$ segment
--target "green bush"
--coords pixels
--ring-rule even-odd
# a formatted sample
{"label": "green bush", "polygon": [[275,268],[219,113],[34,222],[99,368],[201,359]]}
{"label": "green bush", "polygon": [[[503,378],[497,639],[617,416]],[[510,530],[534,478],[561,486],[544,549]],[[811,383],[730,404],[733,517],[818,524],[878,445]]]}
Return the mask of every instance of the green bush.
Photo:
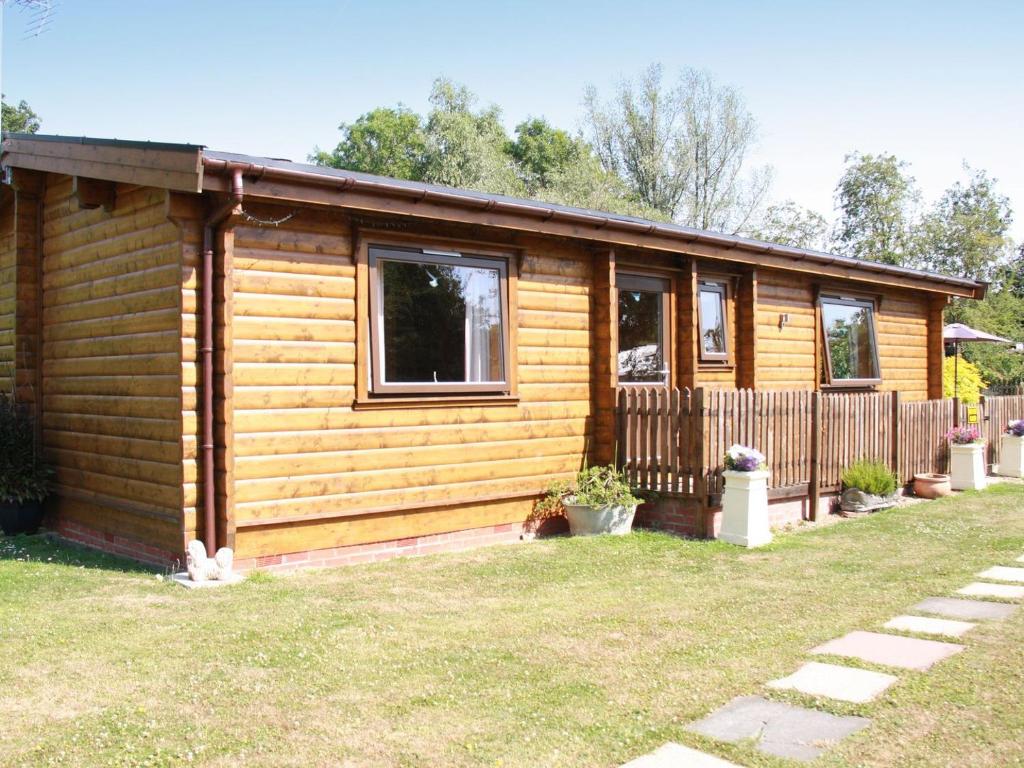
{"label": "green bush", "polygon": [[39,461],[36,452],[35,432],[33,419],[27,410],[17,405],[6,395],[0,393],[0,503],[19,503],[42,501],[48,493],[51,471]]}
{"label": "green bush", "polygon": [[598,508],[608,506],[633,506],[643,501],[634,496],[624,473],[611,465],[603,466],[586,467],[578,473],[573,484],[561,483],[554,486],[549,490],[545,499],[538,503],[537,512],[549,514],[560,508],[563,503],[577,504]]}
{"label": "green bush", "polygon": [[869,494],[880,496],[889,496],[896,492],[898,482],[895,473],[891,471],[887,465],[881,462],[860,460],[852,464],[843,471],[841,480],[844,488],[855,488]]}

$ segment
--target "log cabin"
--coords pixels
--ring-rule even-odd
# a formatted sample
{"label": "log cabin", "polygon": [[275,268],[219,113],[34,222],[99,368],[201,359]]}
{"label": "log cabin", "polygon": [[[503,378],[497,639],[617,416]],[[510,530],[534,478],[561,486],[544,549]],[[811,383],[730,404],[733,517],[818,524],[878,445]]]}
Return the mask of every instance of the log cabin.
{"label": "log cabin", "polygon": [[241,568],[349,562],[517,539],[530,526],[535,502],[552,482],[570,477],[583,465],[616,460],[616,391],[636,384],[708,389],[898,391],[906,401],[941,397],[942,311],[951,297],[980,298],[986,286],[974,281],[623,216],[185,145],[14,134],[3,140],[0,217],[0,387],[36,412],[41,451],[56,472],[47,525],[67,538],[156,564],[180,560],[189,540],[233,548]]}

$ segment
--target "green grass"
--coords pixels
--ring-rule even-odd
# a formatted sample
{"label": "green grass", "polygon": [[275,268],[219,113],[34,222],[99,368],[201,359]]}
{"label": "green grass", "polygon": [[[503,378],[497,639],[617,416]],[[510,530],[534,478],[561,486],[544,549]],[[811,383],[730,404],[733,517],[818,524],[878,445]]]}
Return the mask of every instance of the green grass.
{"label": "green grass", "polygon": [[[775,544],[757,552],[643,532],[625,538],[559,539],[465,553],[258,579],[223,590],[188,592],[118,560],[28,537],[0,544],[0,765],[21,766],[614,766],[672,740],[703,748],[747,766],[785,766],[748,748],[700,740],[683,727],[736,696],[764,691],[763,682],[795,671],[810,647],[854,629],[875,629],[925,596],[950,594],[985,566],[1010,562],[1024,550],[1024,486],[1010,485],[777,537]],[[1024,613],[1005,622],[982,625],[967,636],[968,650],[925,673],[900,673],[901,681],[877,702],[863,706],[819,702],[833,711],[868,715],[874,725],[818,759],[821,766],[1021,766],[1020,746],[1024,741]],[[790,701],[809,701],[791,694],[771,694]]]}

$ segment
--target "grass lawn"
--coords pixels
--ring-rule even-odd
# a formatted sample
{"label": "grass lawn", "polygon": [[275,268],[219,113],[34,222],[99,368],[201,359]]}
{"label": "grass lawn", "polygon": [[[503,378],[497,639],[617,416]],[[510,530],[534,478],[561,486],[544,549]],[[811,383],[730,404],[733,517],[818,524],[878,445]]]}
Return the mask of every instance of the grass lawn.
{"label": "grass lawn", "polygon": [[[703,741],[682,727],[739,694],[762,692],[763,682],[795,671],[810,647],[854,629],[875,629],[923,597],[948,594],[984,567],[1010,561],[1024,551],[1024,485],[1008,485],[780,537],[759,552],[641,532],[625,538],[565,539],[279,577],[258,575],[240,586],[214,591],[186,592],[122,561],[26,537],[0,542],[0,765],[61,766],[615,766],[673,739],[751,766],[787,765],[748,748]],[[981,625],[966,637],[968,650],[925,673],[900,672],[901,682],[872,705],[822,704],[831,711],[868,715],[874,724],[818,760],[820,766],[1024,766],[1024,611],[1006,622]]]}

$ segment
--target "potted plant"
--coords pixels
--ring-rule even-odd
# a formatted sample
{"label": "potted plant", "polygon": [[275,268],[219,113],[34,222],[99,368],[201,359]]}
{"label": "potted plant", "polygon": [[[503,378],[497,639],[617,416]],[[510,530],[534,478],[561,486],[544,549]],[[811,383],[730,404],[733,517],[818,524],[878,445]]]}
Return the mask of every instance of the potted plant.
{"label": "potted plant", "polygon": [[898,483],[895,473],[883,462],[860,460],[848,466],[841,475],[843,490],[840,501],[840,507],[843,512],[869,512],[894,506],[896,500]]}
{"label": "potted plant", "polygon": [[977,426],[971,425],[953,427],[946,436],[950,444],[950,464],[951,488],[955,490],[982,489],[986,486],[985,443]]}
{"label": "potted plant", "polygon": [[748,547],[759,547],[772,541],[768,518],[767,484],[769,473],[765,467],[765,456],[754,448],[734,444],[727,452],[723,460],[725,485],[722,502],[723,512],[719,538],[730,543]]}
{"label": "potted plant", "polygon": [[32,417],[26,409],[17,405],[7,395],[0,395],[0,526],[5,534],[36,533],[42,518],[42,502],[48,494],[51,472],[38,458],[36,450],[35,430]]}
{"label": "potted plant", "polygon": [[1024,477],[1024,419],[1010,421],[1005,432],[1001,437],[1000,446],[1000,457],[998,474],[1013,477]]}
{"label": "potted plant", "polygon": [[641,500],[633,495],[624,473],[610,466],[586,467],[578,473],[573,485],[556,487],[549,491],[548,500],[552,503],[560,501],[569,523],[571,536],[584,535],[608,534],[623,535],[630,532],[637,507]]}

